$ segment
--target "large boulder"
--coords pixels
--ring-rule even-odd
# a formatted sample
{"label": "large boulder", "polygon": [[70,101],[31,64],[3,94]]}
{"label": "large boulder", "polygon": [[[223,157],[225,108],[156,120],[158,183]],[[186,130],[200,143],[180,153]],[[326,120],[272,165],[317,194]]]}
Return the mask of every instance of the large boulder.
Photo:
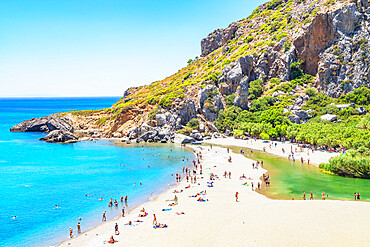
{"label": "large boulder", "polygon": [[30,120],[23,121],[23,122],[17,125],[13,126],[10,130],[10,131],[19,132],[49,132],[55,130],[60,130],[68,132],[74,132],[74,128],[73,127],[65,118],[61,117],[61,118],[53,116],[46,116],[48,117],[37,118],[33,118]]}
{"label": "large boulder", "polygon": [[322,115],[320,118],[324,121],[333,122],[337,120],[337,115],[329,114],[324,114],[326,115]]}
{"label": "large boulder", "polygon": [[193,118],[196,118],[196,109],[195,105],[193,101],[187,101],[189,102],[185,102],[179,106],[178,111],[179,116],[181,120],[180,119],[180,124],[184,125]]}
{"label": "large boulder", "polygon": [[174,143],[178,143],[183,144],[195,142],[196,141],[192,138],[185,135],[179,134],[175,134],[174,139]]}
{"label": "large boulder", "polygon": [[41,140],[53,143],[70,143],[77,142],[78,140],[78,138],[73,134],[71,132],[59,130],[54,130],[49,133],[49,134],[42,138],[39,139]]}

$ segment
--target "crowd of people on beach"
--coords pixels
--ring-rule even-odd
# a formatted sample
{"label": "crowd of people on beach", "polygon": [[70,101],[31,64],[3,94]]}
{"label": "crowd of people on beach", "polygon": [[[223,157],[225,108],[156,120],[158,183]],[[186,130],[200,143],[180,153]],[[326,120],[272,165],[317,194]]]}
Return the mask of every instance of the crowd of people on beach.
{"label": "crowd of people on beach", "polygon": [[[179,173],[173,174],[175,179],[176,183],[186,180],[187,185],[182,189],[175,189],[171,192],[175,195],[173,199],[165,200],[169,204],[161,211],[170,211],[178,205],[179,205],[179,199],[177,195],[178,193],[182,193],[186,190],[199,185],[198,181],[201,179],[208,179],[208,176],[203,175],[203,166],[202,161],[203,157],[202,152],[205,148],[212,150],[212,145],[205,147],[198,146],[199,150],[194,150],[194,158],[191,162],[192,166],[185,165]],[[270,175],[267,173],[263,174],[261,180],[256,181],[249,177],[247,177],[244,173],[238,177],[240,180],[244,180],[242,185],[251,186],[251,190],[254,191],[261,190],[262,186],[270,187],[271,185]],[[137,216],[138,219],[133,221],[129,221],[123,225],[125,226],[133,226],[144,221],[149,214],[143,207]],[[197,202],[203,202],[205,203],[209,201],[206,190],[203,190],[189,196],[196,199]],[[209,172],[209,181],[206,182],[207,187],[212,188],[217,180],[222,180],[219,176],[213,172]],[[168,228],[168,224],[158,223],[156,214],[153,214],[153,221],[152,223],[153,229]],[[112,244],[118,241],[113,237],[120,234],[118,222],[114,224],[114,233],[107,242]],[[257,160],[251,163],[252,169],[256,169],[263,168],[264,163],[263,160]],[[122,207],[122,212],[121,216],[125,218],[125,208],[127,207],[128,197],[121,196],[120,201],[126,205]],[[107,207],[118,207],[120,203],[115,199],[111,198]],[[252,157],[253,155],[253,150],[241,149],[240,154],[245,155],[249,155],[249,151]],[[227,171],[225,170],[223,175],[224,179],[231,179],[232,175],[231,171]],[[287,157],[294,160],[294,152],[298,152],[296,147],[295,150],[291,146],[291,154]],[[240,198],[239,191],[235,191],[235,201],[239,202]],[[326,199],[330,196],[323,191],[322,194],[322,201]],[[354,200],[360,200],[360,193],[354,193]],[[105,210],[102,216],[102,221],[106,221],[107,219]],[[269,148],[277,147],[277,143],[270,143]],[[306,201],[306,192],[303,190],[302,199]],[[80,219],[77,226],[79,234],[81,231]],[[313,192],[311,190],[309,200],[314,200]],[[228,155],[227,162],[232,163],[232,157]],[[175,215],[184,215],[186,212],[175,212]],[[183,162],[189,162],[189,158],[182,157]],[[70,237],[73,238],[73,229],[70,227]],[[231,153],[228,147],[226,150],[227,154]],[[303,157],[300,162],[304,162]],[[291,200],[295,200],[293,196]],[[285,153],[284,147],[282,150]],[[208,167],[205,169],[212,169]]]}

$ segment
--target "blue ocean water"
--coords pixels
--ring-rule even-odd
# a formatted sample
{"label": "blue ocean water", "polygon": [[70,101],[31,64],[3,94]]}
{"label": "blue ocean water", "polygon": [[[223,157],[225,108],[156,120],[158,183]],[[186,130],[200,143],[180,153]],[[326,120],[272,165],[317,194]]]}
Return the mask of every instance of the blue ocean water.
{"label": "blue ocean water", "polygon": [[[119,214],[122,207],[121,202],[118,208],[108,208],[109,199],[114,198],[118,200],[122,196],[128,195],[128,209],[145,201],[153,194],[164,190],[167,185],[174,182],[173,174],[178,172],[188,163],[179,157],[188,157],[190,162],[193,158],[192,153],[187,150],[167,144],[159,145],[147,145],[143,147],[136,145],[123,145],[109,141],[85,142],[70,144],[55,144],[47,143],[37,140],[45,135],[44,133],[15,133],[8,131],[12,126],[26,119],[45,116],[57,112],[74,110],[107,108],[117,101],[118,97],[108,98],[46,98],[0,99],[0,246],[41,246],[54,245],[68,238],[70,225],[76,233],[78,218],[82,216],[81,227],[83,232],[100,223],[102,212],[106,210],[108,220],[114,218]],[[97,200],[102,197],[103,201]],[[18,218],[12,219],[13,215]]]}

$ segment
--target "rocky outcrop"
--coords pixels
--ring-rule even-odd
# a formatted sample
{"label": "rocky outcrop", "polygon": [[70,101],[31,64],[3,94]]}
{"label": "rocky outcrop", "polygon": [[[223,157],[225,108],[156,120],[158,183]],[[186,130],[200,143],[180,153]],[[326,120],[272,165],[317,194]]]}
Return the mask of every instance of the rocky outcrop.
{"label": "rocky outcrop", "polygon": [[76,142],[78,141],[78,137],[77,137],[70,132],[62,130],[54,130],[52,131],[44,137],[39,140],[42,140],[47,142],[56,143],[71,143]]}
{"label": "rocky outcrop", "polygon": [[207,37],[201,40],[201,56],[205,56],[209,54],[213,51],[224,45],[226,42],[234,38],[235,34],[238,29],[238,22],[233,22],[228,28],[222,29],[218,29],[209,34]]}
{"label": "rocky outcrop", "polygon": [[212,122],[216,120],[218,115],[219,111],[225,108],[223,102],[222,103],[222,98],[216,86],[212,85],[209,85],[204,88],[200,90],[199,89],[198,98],[198,112],[204,115],[205,119]]}
{"label": "rocky outcrop", "polygon": [[33,118],[30,120],[23,121],[23,122],[14,126],[10,129],[10,131],[19,132],[49,132],[55,130],[59,130],[67,132],[73,132],[74,128],[65,118],[61,117],[61,118],[53,116],[46,116],[48,117],[37,118]]}

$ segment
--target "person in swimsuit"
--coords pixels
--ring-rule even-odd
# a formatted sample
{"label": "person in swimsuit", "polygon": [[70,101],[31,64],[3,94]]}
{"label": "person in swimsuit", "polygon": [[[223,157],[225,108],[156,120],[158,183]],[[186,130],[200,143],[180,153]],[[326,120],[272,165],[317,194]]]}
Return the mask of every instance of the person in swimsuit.
{"label": "person in swimsuit", "polygon": [[81,226],[79,221],[77,224],[78,233],[81,233]]}
{"label": "person in swimsuit", "polygon": [[323,190],[322,195],[322,200],[325,200],[325,192]]}
{"label": "person in swimsuit", "polygon": [[106,221],[106,211],[103,212],[102,221]]}
{"label": "person in swimsuit", "polygon": [[236,200],[236,202],[238,202],[238,198],[239,192],[236,192],[235,196]]}
{"label": "person in swimsuit", "polygon": [[112,244],[116,242],[113,237],[113,235],[112,235],[109,241],[107,242],[111,244]]}
{"label": "person in swimsuit", "polygon": [[157,223],[157,219],[155,214],[153,214],[154,219],[153,220],[153,225],[156,225]]}
{"label": "person in swimsuit", "polygon": [[306,194],[304,190],[303,193],[303,200],[306,200]]}
{"label": "person in swimsuit", "polygon": [[120,233],[118,229],[118,225],[116,222],[115,227],[115,235],[119,235]]}
{"label": "person in swimsuit", "polygon": [[70,238],[73,238],[73,230],[70,226]]}
{"label": "person in swimsuit", "polygon": [[125,217],[125,214],[124,216],[125,212],[125,207],[123,207],[122,210],[122,217]]}
{"label": "person in swimsuit", "polygon": [[313,192],[311,190],[310,199],[311,200],[313,200]]}
{"label": "person in swimsuit", "polygon": [[125,202],[126,204],[128,199],[127,198],[127,194],[125,197]]}

